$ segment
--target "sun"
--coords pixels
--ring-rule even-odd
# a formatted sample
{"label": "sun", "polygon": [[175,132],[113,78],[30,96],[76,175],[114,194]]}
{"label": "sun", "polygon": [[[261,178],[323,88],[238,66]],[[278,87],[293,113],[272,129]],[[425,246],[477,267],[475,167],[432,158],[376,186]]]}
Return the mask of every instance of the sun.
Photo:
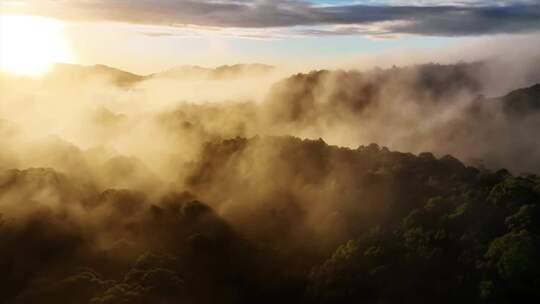
{"label": "sun", "polygon": [[34,76],[38,76],[44,74],[52,67],[55,62],[71,62],[71,56],[68,45],[63,35],[64,23],[54,19],[25,15],[4,14],[0,16],[0,68],[13,74]]}

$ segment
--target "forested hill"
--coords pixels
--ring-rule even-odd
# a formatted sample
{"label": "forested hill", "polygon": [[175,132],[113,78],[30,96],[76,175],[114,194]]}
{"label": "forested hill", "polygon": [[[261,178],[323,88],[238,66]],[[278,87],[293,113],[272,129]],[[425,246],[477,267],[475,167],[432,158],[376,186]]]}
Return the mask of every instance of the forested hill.
{"label": "forested hill", "polygon": [[323,141],[303,140],[291,137],[254,137],[208,142],[199,157],[182,167],[185,173],[163,193],[157,195],[148,189],[101,189],[98,185],[49,169],[6,170],[0,173],[0,200],[3,214],[0,221],[0,267],[3,271],[0,287],[0,302],[5,303],[365,303],[529,303],[540,297],[539,232],[540,177],[535,175],[516,176],[504,169],[494,172],[468,167],[451,156],[436,157],[429,152],[416,155],[389,151],[374,144],[353,149],[330,146]]}
{"label": "forested hill", "polygon": [[523,117],[530,116],[538,115],[538,111],[540,110],[540,83],[532,86],[528,88],[524,88],[516,90],[500,98],[502,100],[505,109],[507,113],[518,119]]}

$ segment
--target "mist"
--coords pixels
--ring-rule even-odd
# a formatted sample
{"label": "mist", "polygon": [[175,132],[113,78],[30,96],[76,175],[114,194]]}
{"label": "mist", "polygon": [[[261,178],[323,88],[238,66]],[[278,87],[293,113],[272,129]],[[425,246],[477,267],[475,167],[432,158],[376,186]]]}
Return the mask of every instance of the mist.
{"label": "mist", "polygon": [[[189,303],[274,302],[284,295],[292,299],[301,299],[308,288],[315,288],[321,265],[341,244],[406,215],[436,194],[450,196],[454,188],[485,183],[493,186],[505,179],[505,168],[514,174],[540,172],[540,143],[534,138],[540,126],[539,86],[532,86],[540,81],[537,56],[507,59],[492,59],[446,64],[427,64],[366,70],[317,70],[294,73],[282,67],[232,66],[232,72],[186,67],[162,73],[142,76],[102,66],[59,66],[42,78],[0,76],[0,241],[5,249],[0,255],[9,273],[0,293],[8,303],[56,303],[59,297],[72,304],[82,297],[89,303],[172,303],[181,297]],[[517,86],[501,93],[501,83]]]}

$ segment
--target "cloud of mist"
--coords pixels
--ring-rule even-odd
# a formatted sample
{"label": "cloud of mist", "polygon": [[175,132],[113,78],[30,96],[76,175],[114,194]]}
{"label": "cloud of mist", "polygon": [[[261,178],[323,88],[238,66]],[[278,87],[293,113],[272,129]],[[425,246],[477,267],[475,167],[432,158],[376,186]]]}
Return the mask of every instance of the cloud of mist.
{"label": "cloud of mist", "polygon": [[160,192],[172,184],[176,185],[190,172],[185,167],[198,158],[205,143],[238,137],[289,135],[315,139],[322,138],[328,143],[352,148],[374,142],[395,150],[417,153],[431,151],[438,155],[451,154],[471,164],[485,165],[491,168],[504,167],[517,171],[537,171],[536,159],[527,160],[520,157],[521,153],[538,151],[538,146],[528,138],[535,130],[536,120],[531,118],[521,121],[510,119],[503,109],[504,101],[488,97],[503,96],[502,87],[531,85],[540,80],[533,56],[519,58],[509,56],[479,62],[444,65],[435,64],[365,71],[316,71],[289,76],[282,70],[258,66],[237,66],[219,70],[185,67],[159,74],[142,77],[98,66],[84,68],[84,74],[75,67],[61,67],[43,79],[22,78],[3,75],[0,130],[3,149],[0,155],[1,169],[40,167],[52,168],[94,184],[100,188],[129,188]]}
{"label": "cloud of mist", "polygon": [[[298,274],[333,250],[350,235],[387,219],[390,210],[399,210],[398,201],[424,201],[408,188],[417,186],[415,176],[439,179],[451,184],[455,176],[469,180],[481,172],[468,166],[505,167],[514,172],[538,171],[540,145],[534,140],[540,120],[536,86],[499,99],[500,83],[531,85],[540,80],[534,57],[508,58],[446,65],[432,64],[365,71],[316,71],[292,74],[270,69],[253,73],[248,67],[236,73],[195,72],[190,67],[159,75],[139,76],[103,67],[64,67],[41,79],[2,75],[0,83],[0,242],[10,249],[0,253],[0,260],[10,264],[9,286],[1,286],[0,293],[18,303],[58,297],[59,286],[90,286],[96,304],[136,295],[140,299],[161,299],[166,292],[155,288],[174,285],[172,298],[185,297],[201,303],[240,301],[226,281],[251,291],[243,296],[256,298],[269,291],[248,288],[251,282],[279,282]],[[431,168],[428,173],[414,171],[421,165]],[[77,288],[65,298],[79,296]],[[393,180],[395,173],[405,178]]]}

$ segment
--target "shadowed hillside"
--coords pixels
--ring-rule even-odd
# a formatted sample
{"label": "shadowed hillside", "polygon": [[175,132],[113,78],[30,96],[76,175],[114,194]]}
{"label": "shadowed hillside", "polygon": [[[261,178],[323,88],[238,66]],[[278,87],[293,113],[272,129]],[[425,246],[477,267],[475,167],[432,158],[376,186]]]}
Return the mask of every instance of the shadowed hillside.
{"label": "shadowed hillside", "polygon": [[374,144],[353,149],[328,146],[322,141],[302,140],[290,137],[264,137],[248,139],[239,138],[207,143],[199,157],[187,167],[191,173],[172,190],[157,196],[135,190],[103,189],[50,169],[4,170],[0,178],[0,200],[4,210],[0,227],[1,264],[4,271],[0,292],[4,303],[216,303],[273,303],[286,300],[300,303],[399,302],[436,302],[453,303],[457,301],[501,303],[538,297],[539,219],[540,176],[514,176],[503,170],[494,172],[467,167],[451,156],[436,158],[430,153],[416,155],[389,151]]}
{"label": "shadowed hillside", "polygon": [[514,91],[501,98],[505,109],[509,115],[514,117],[518,119],[529,116],[533,116],[538,115],[538,111],[540,111],[540,83],[530,87],[517,90]]}

